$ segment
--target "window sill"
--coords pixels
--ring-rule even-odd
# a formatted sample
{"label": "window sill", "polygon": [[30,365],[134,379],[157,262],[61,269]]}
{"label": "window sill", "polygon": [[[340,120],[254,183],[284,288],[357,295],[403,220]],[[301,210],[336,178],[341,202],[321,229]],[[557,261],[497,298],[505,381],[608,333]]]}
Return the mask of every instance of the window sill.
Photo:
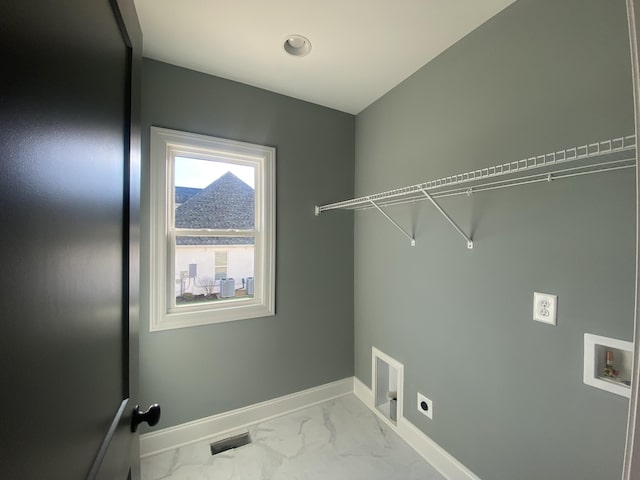
{"label": "window sill", "polygon": [[246,305],[230,302],[229,306],[220,307],[213,309],[206,309],[199,308],[194,311],[181,311],[174,313],[166,313],[151,323],[150,327],[150,331],[159,331],[190,327],[263,317],[275,316],[274,308],[261,304]]}

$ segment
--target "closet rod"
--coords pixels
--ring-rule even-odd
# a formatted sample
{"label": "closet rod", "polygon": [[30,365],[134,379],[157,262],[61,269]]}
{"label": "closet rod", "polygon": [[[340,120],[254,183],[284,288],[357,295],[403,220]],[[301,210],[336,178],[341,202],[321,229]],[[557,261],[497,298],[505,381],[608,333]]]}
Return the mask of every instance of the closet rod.
{"label": "closet rod", "polygon": [[[328,210],[341,209],[360,209],[371,208],[372,200],[379,206],[404,203],[416,201],[418,197],[424,198],[422,191],[437,190],[430,195],[435,199],[443,194],[442,188],[468,184],[473,186],[465,188],[468,192],[485,190],[495,182],[486,182],[486,180],[504,176],[516,176],[503,182],[510,182],[514,185],[522,184],[516,174],[542,168],[550,169],[543,175],[556,175],[564,170],[552,170],[558,166],[571,162],[584,161],[600,157],[632,151],[636,149],[636,140],[635,135],[630,135],[557,151],[520,160],[467,172],[371,195],[314,207],[316,215]],[[589,168],[589,164],[578,168]],[[608,171],[603,169],[596,172]]]}

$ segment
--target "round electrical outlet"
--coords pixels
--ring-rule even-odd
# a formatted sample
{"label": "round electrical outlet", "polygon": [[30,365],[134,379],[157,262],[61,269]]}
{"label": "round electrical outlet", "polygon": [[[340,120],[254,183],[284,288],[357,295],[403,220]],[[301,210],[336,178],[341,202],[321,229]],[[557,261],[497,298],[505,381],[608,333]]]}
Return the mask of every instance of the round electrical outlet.
{"label": "round electrical outlet", "polygon": [[431,419],[433,418],[433,402],[429,398],[419,392],[417,395],[417,404],[416,404],[418,412],[426,416]]}

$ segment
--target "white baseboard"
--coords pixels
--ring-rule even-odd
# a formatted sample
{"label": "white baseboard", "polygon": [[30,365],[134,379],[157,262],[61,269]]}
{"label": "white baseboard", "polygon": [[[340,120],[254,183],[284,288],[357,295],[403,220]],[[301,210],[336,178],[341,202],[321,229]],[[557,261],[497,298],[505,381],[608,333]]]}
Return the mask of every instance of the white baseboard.
{"label": "white baseboard", "polygon": [[356,377],[353,377],[354,384],[353,387],[353,392],[357,398],[358,398],[368,407],[374,411],[374,402],[372,390],[368,387]]}
{"label": "white baseboard", "polygon": [[140,449],[141,457],[146,457],[209,438],[220,436],[262,421],[333,399],[353,392],[354,385],[353,378],[349,377],[345,379],[249,406],[190,422],[141,435],[140,440]]}
{"label": "white baseboard", "polygon": [[[481,480],[477,476],[404,417],[401,417],[393,428],[400,436],[405,441],[445,477],[449,480]],[[365,384],[354,376],[353,392],[361,401],[375,413],[378,413],[374,405],[373,393]]]}
{"label": "white baseboard", "polygon": [[[146,457],[203,440],[224,435],[263,421],[339,397],[353,393],[369,408],[376,413],[372,391],[365,384],[355,377],[348,378],[242,408],[141,435],[140,440],[141,457]],[[401,416],[395,426],[386,421],[398,434],[428,462],[449,480],[481,480],[441,447],[405,418]]]}

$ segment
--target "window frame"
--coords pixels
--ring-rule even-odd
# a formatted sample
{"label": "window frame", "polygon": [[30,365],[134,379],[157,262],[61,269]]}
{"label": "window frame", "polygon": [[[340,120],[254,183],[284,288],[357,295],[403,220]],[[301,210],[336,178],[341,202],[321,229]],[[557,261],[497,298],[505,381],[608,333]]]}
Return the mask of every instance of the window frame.
{"label": "window frame", "polygon": [[[155,331],[209,324],[275,315],[275,169],[276,149],[272,147],[152,126],[150,130],[150,234],[150,331]],[[255,220],[253,230],[194,230],[174,228],[175,199],[174,162],[176,157],[187,157],[253,166],[255,170]],[[188,305],[175,306],[175,238],[184,234],[188,230],[191,235],[254,237],[254,296]]]}

